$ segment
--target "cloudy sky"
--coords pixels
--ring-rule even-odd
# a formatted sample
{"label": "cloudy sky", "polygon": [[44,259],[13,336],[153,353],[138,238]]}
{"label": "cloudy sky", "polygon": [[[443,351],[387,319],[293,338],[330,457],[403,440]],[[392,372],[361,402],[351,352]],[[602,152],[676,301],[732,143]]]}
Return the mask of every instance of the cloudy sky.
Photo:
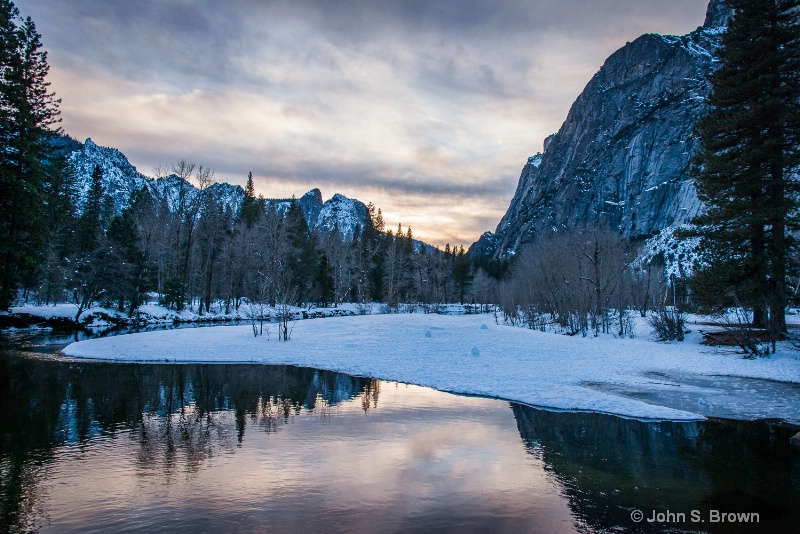
{"label": "cloudy sky", "polygon": [[388,225],[412,226],[415,236],[436,244],[471,244],[484,230],[493,230],[507,208],[526,158],[541,150],[543,138],[559,129],[571,104],[610,53],[645,32],[686,34],[703,23],[707,0],[135,0],[15,0],[22,14],[33,17],[49,55],[51,86],[62,99],[63,129],[73,137],[120,149],[144,175],[184,159],[215,168],[217,180],[243,184],[249,171],[255,175],[257,192],[269,197],[289,197],[318,186],[326,199],[338,192],[381,207]]}

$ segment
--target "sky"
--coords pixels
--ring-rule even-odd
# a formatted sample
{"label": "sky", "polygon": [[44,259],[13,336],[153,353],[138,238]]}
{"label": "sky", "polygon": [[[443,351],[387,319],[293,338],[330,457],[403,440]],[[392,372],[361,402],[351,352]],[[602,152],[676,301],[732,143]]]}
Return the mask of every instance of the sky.
{"label": "sky", "polygon": [[153,176],[155,167],[167,168],[182,159],[215,169],[216,180],[243,185],[249,172],[254,174],[256,192],[268,198],[298,196],[317,186],[326,200],[337,192],[381,208],[388,228],[411,227],[415,237],[443,247],[445,243],[468,246],[487,230],[494,230],[509,204],[527,157],[541,151],[544,138],[558,130],[574,100],[612,52],[646,32],[683,35],[703,24],[707,0],[226,0],[15,0],[23,16],[32,16],[48,54],[51,87],[60,99],[63,131],[81,141],[89,137],[97,144],[120,149],[143,174]]}

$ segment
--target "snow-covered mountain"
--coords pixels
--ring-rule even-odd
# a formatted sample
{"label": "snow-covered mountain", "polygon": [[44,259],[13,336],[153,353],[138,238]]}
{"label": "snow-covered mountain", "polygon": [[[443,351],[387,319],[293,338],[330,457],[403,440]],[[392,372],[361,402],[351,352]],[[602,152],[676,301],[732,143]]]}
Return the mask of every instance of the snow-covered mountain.
{"label": "snow-covered mountain", "polygon": [[717,56],[722,34],[732,11],[723,0],[711,0],[704,25],[686,36],[643,35],[612,54],[575,101],[559,131],[545,140],[543,153],[528,159],[507,212],[494,233],[486,232],[470,251],[496,258],[512,257],[523,244],[541,233],[600,223],[619,229],[626,236],[635,238],[646,237],[687,222],[702,209],[689,171],[691,159],[700,147],[694,131],[696,122],[705,112],[710,87],[709,76],[719,64]]}
{"label": "snow-covered mountain", "polygon": [[[103,185],[105,193],[112,197],[118,213],[127,207],[132,193],[146,187],[154,197],[165,200],[171,210],[176,211],[183,189],[183,196],[190,201],[200,191],[193,185],[174,174],[161,178],[149,178],[138,171],[118,149],[99,146],[89,138],[83,144],[68,137],[61,137],[54,142],[55,148],[66,156],[76,175],[76,188],[78,208],[82,209],[91,187],[93,171],[98,164],[103,171]],[[303,195],[297,201],[311,229],[324,233],[337,229],[344,239],[351,239],[356,232],[363,228],[368,220],[368,211],[363,202],[337,194],[325,202],[319,189],[314,188]],[[235,213],[239,212],[245,196],[244,189],[238,185],[216,182],[207,189],[217,203]],[[266,204],[283,214],[289,209],[292,199],[266,199]]]}
{"label": "snow-covered mountain", "polygon": [[353,234],[357,227],[363,228],[365,222],[370,217],[366,206],[358,200],[354,200],[337,193],[332,198],[322,205],[321,209],[315,222],[315,226],[321,231],[330,232],[337,230],[345,239],[352,240]]}
{"label": "snow-covered mountain", "polygon": [[140,173],[136,169],[121,152],[115,149],[98,146],[88,137],[83,144],[77,143],[68,148],[72,150],[67,157],[76,174],[76,190],[79,208],[83,207],[92,185],[92,174],[97,164],[103,171],[104,191],[113,198],[116,208],[120,210],[127,205],[132,193],[148,185],[150,180]]}

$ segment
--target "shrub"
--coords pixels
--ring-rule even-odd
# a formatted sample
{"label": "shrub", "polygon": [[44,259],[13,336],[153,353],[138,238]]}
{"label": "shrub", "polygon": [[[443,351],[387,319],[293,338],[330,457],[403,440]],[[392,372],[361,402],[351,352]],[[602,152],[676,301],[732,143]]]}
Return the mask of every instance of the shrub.
{"label": "shrub", "polygon": [[654,330],[658,341],[684,341],[686,315],[683,313],[673,308],[665,308],[647,317]]}

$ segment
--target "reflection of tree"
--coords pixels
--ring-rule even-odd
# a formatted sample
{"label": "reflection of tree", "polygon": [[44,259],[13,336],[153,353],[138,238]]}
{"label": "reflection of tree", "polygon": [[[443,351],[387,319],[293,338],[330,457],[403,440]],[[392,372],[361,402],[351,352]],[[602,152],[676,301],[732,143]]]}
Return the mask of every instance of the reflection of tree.
{"label": "reflection of tree", "polygon": [[338,403],[351,400],[362,394],[377,400],[376,390],[375,381],[305,368],[246,365],[208,365],[72,363],[21,358],[11,353],[0,353],[0,531],[32,529],[46,521],[38,507],[42,503],[47,467],[59,453],[56,448],[66,444],[82,444],[100,434],[117,434],[127,431],[137,446],[137,464],[142,473],[155,471],[168,479],[177,472],[196,473],[210,457],[234,451],[244,441],[247,428],[265,432],[276,432],[294,416],[304,410],[329,417]]}
{"label": "reflection of tree", "polygon": [[[800,517],[798,507],[787,508],[787,502],[800,503],[800,457],[789,449],[789,436],[797,430],[770,422],[736,422],[713,420],[700,423],[643,422],[590,413],[554,413],[512,404],[519,431],[530,453],[541,459],[562,488],[579,523],[591,530],[627,530],[635,527],[630,518],[631,510],[685,512],[688,520],[691,510],[699,510],[705,519],[710,509],[733,512],[758,512],[761,518],[760,529],[764,532],[792,531]],[[689,522],[674,527],[707,530],[709,526]],[[645,521],[636,527],[643,530],[665,528]]]}
{"label": "reflection of tree", "polygon": [[362,405],[362,409],[366,414],[370,408],[377,408],[380,391],[380,382],[377,380],[369,380],[365,385],[361,395]]}
{"label": "reflection of tree", "polygon": [[0,530],[6,532],[14,530],[21,532],[35,532],[47,523],[47,515],[42,506],[46,490],[42,482],[46,476],[45,468],[40,461],[17,461],[12,458],[2,458],[0,462],[0,493],[2,497],[0,513]]}
{"label": "reflection of tree", "polygon": [[[47,519],[38,507],[45,490],[42,483],[46,469],[44,465],[50,460],[52,448],[62,442],[62,433],[58,425],[61,406],[67,394],[66,381],[60,380],[60,373],[40,373],[41,365],[22,365],[9,359],[5,353],[0,353],[0,531],[5,532],[12,530],[28,531],[44,524]],[[34,400],[30,394],[33,386],[39,391]]]}

